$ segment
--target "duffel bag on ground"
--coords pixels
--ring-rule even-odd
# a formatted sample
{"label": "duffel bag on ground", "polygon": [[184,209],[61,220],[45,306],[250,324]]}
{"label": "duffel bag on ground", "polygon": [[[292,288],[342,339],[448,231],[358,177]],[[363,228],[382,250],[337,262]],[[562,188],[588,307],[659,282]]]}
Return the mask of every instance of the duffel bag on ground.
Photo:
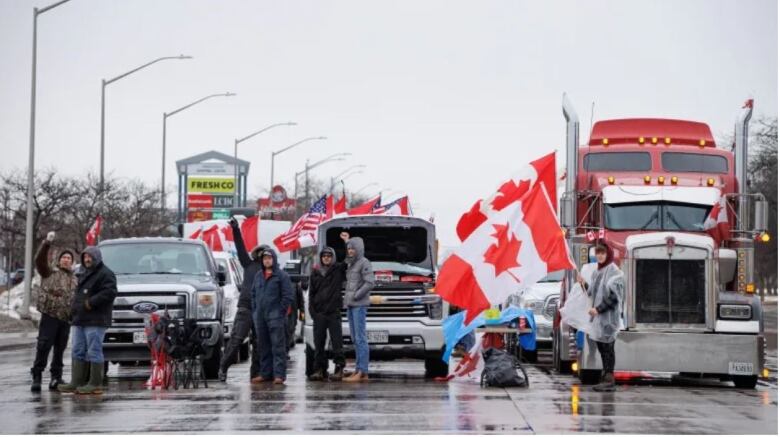
{"label": "duffel bag on ground", "polygon": [[503,350],[492,348],[488,348],[483,354],[485,364],[481,379],[481,385],[489,387],[527,387],[529,384],[527,374],[519,361],[514,356]]}

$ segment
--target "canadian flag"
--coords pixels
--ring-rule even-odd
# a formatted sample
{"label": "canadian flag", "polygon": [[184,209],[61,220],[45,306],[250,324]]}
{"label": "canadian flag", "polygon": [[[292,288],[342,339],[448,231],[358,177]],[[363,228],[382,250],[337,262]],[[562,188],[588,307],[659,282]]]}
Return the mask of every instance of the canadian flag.
{"label": "canadian flag", "polygon": [[346,201],[346,195],[342,195],[340,199],[336,201],[334,195],[329,195],[327,199],[326,212],[326,219],[330,219],[334,217],[338,217],[347,214]]}
{"label": "canadian flag", "polygon": [[411,215],[411,208],[410,208],[408,196],[404,196],[386,205],[384,205],[374,210],[371,214],[378,215],[396,215],[407,216]]}
{"label": "canadian flag", "polygon": [[363,204],[348,210],[347,212],[349,216],[356,215],[364,215],[371,214],[375,210],[381,207],[381,196],[376,196]]}
{"label": "canadian flag", "polygon": [[223,251],[222,239],[221,239],[218,225],[214,224],[209,228],[201,232],[201,238],[212,251]]}
{"label": "canadian flag", "polygon": [[95,220],[85,236],[85,239],[87,246],[93,246],[97,244],[100,235],[102,222],[102,217],[99,215],[97,215]]}
{"label": "canadian flag", "polygon": [[728,211],[727,202],[725,196],[721,196],[717,204],[716,202],[704,222],[703,227],[713,239],[718,247],[720,246],[722,241],[728,239],[730,236],[730,227],[728,217]]}
{"label": "canadian flag", "polygon": [[535,184],[526,194],[486,218],[447,259],[442,266],[437,283],[436,293],[452,304],[467,310],[466,324],[492,305],[503,304],[509,295],[517,291],[520,286],[533,284],[550,272],[558,270],[575,268],[569,254],[565,239],[552,203],[543,184]]}
{"label": "canadian flag", "polygon": [[456,227],[457,234],[461,241],[465,241],[467,237],[483,223],[487,220],[488,216],[503,209],[522,197],[526,193],[539,181],[544,185],[550,198],[553,210],[557,211],[556,173],[555,166],[555,152],[552,152],[522,168],[515,176],[502,184],[496,192],[486,199],[477,201],[468,212],[461,217]]}

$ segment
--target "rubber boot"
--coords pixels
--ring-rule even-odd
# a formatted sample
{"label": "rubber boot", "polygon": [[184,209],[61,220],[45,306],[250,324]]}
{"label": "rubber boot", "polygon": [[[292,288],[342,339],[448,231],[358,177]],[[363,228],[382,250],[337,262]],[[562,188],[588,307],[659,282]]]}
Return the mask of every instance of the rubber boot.
{"label": "rubber boot", "polygon": [[85,384],[86,382],[89,371],[88,363],[73,358],[71,372],[71,382],[67,384],[60,384],[56,389],[61,393],[74,393],[77,387]]}
{"label": "rubber boot", "polygon": [[104,372],[104,365],[102,362],[96,363],[89,363],[90,369],[89,381],[85,385],[81,386],[76,389],[77,394],[103,394],[103,388],[102,384]]}
{"label": "rubber boot", "polygon": [[33,370],[32,372],[31,370],[32,376],[31,392],[36,392],[36,393],[41,391],[42,379],[42,372]]}
{"label": "rubber boot", "polygon": [[599,384],[593,387],[593,390],[597,392],[614,392],[616,388],[615,383],[614,374],[611,372],[606,373],[601,384]]}

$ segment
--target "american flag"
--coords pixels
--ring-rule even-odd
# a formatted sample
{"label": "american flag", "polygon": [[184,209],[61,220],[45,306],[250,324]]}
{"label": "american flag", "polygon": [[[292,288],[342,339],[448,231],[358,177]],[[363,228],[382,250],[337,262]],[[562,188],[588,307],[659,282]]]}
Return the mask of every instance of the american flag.
{"label": "american flag", "polygon": [[275,238],[274,243],[280,252],[285,252],[315,245],[316,243],[316,235],[319,224],[323,222],[326,218],[326,207],[327,203],[326,196],[322,196],[318,201],[314,203],[307,213],[301,216],[289,230]]}
{"label": "american flag", "polygon": [[372,214],[377,215],[400,215],[407,216],[411,215],[411,209],[408,200],[408,196],[404,196],[388,204],[375,208],[372,212]]}

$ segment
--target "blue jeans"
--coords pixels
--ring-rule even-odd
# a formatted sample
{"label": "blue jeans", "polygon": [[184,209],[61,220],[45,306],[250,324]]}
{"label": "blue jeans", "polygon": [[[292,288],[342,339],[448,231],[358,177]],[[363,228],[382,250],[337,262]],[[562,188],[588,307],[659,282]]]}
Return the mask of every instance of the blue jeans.
{"label": "blue jeans", "polygon": [[368,375],[369,353],[369,347],[367,337],[366,325],[367,307],[363,306],[361,307],[348,307],[347,312],[351,339],[355,349],[356,359],[356,370]]}
{"label": "blue jeans", "polygon": [[72,326],[72,359],[93,363],[103,363],[104,359],[103,352],[103,342],[105,333],[107,329],[106,327],[84,326]]}

